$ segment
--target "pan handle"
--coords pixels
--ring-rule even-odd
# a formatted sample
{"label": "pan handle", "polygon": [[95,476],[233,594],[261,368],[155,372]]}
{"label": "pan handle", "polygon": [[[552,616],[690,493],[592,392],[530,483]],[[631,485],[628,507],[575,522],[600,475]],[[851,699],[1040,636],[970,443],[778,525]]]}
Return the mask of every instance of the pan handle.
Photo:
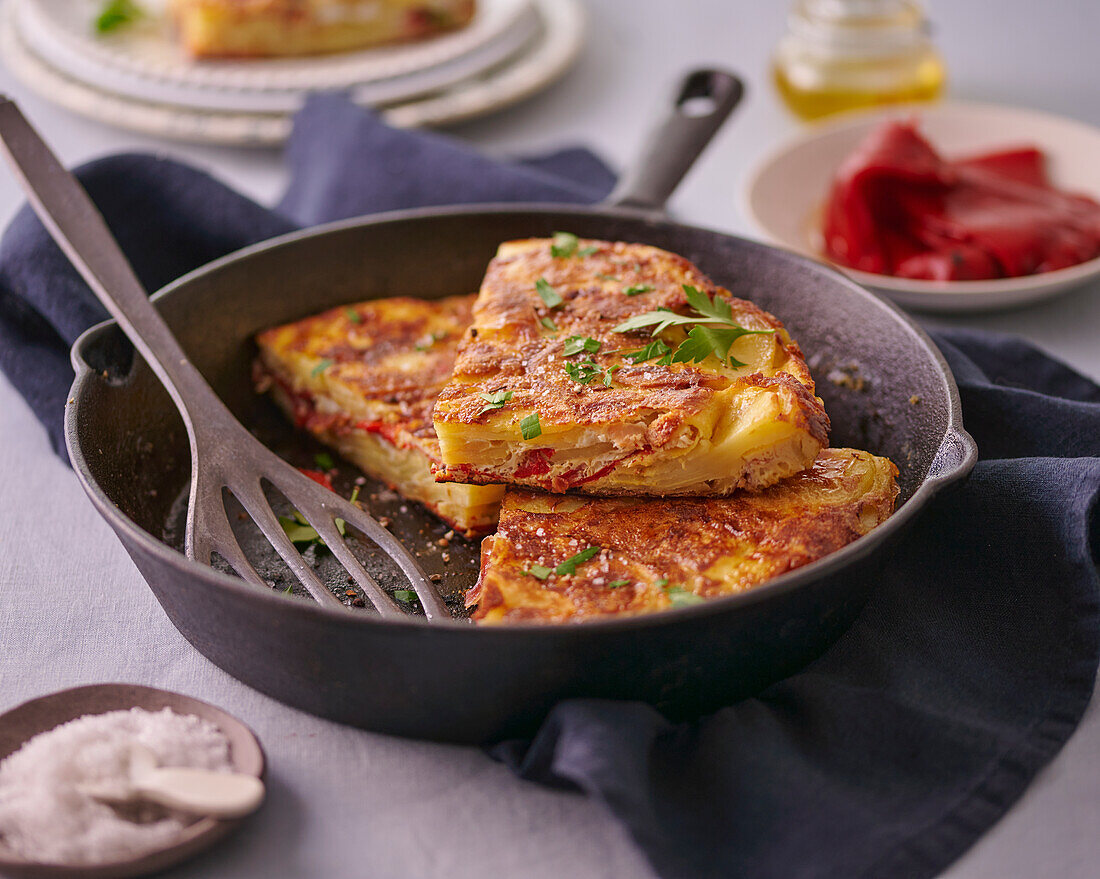
{"label": "pan handle", "polygon": [[741,80],[733,74],[715,69],[700,69],[689,73],[681,84],[670,113],[649,136],[639,159],[625,172],[604,204],[660,211],[673,191],[732,111],[741,100],[744,90]]}

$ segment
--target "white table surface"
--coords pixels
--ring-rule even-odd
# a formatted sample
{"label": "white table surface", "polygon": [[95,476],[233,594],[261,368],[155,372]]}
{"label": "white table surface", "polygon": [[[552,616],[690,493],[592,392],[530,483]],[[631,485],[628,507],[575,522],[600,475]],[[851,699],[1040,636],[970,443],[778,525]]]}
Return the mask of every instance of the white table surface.
{"label": "white table surface", "polygon": [[[195,652],[171,626],[114,536],[90,506],[69,469],[52,455],[39,425],[6,380],[0,377],[0,709],[65,686],[107,680],[131,681],[178,690],[227,707],[256,729],[270,755],[270,801],[240,834],[203,859],[172,874],[184,877],[373,877],[648,877],[652,872],[617,823],[592,801],[518,781],[477,750],[387,738],[328,723],[290,709],[241,685]],[[489,151],[505,153],[587,142],[618,166],[627,162],[669,85],[688,67],[712,62],[741,72],[751,87],[745,103],[674,197],[674,212],[693,223],[752,234],[736,203],[747,169],[774,143],[796,131],[797,123],[780,107],[767,79],[767,56],[782,28],[783,3],[644,0],[591,0],[591,38],[579,64],[560,84],[516,109],[459,127],[454,132]],[[1060,0],[1037,4],[1014,0],[931,3],[939,43],[948,59],[955,98],[1018,103],[1100,124],[1096,36],[1100,31],[1100,5],[1091,0]],[[1096,876],[1100,849],[1100,713],[1094,704],[1074,737],[1007,816],[944,875],[959,879],[1055,876],[1074,879]],[[166,143],[109,128],[52,107],[13,79],[0,61],[0,90],[15,97],[68,164],[123,150],[162,151],[199,165],[262,201],[273,202],[286,182],[278,151],[247,151]],[[941,322],[1018,332],[1095,378],[1100,378],[1100,285],[1048,303],[1009,313]],[[6,223],[22,198],[7,174],[0,172],[0,222]]]}

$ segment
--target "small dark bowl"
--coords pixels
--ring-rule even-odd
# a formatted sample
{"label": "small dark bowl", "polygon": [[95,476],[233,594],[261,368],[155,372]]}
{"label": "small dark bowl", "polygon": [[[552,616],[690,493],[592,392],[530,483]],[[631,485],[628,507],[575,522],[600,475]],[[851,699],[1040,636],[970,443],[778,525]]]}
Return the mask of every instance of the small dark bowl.
{"label": "small dark bowl", "polygon": [[[236,771],[263,778],[265,770],[265,756],[259,741],[250,729],[231,715],[212,705],[184,695],[139,685],[108,683],[67,689],[23,703],[0,716],[0,761],[15,752],[30,738],[85,715],[96,715],[135,707],[153,711],[169,708],[177,713],[194,715],[215,724],[230,742],[230,758]],[[78,866],[28,861],[6,850],[0,840],[0,874],[16,877],[70,877],[74,879],[120,879],[151,874],[171,867],[213,846],[239,826],[244,819],[222,820],[205,817],[186,827],[175,843],[125,860]]]}

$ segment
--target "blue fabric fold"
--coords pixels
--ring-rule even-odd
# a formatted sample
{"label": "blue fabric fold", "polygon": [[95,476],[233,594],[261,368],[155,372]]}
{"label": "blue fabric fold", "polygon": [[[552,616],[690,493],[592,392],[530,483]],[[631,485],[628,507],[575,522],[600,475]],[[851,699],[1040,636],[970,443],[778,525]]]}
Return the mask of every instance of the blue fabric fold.
{"label": "blue fabric fold", "polygon": [[[557,705],[533,740],[499,743],[493,753],[526,779],[585,792],[608,805],[663,877],[929,877],[938,874],[1005,812],[1072,733],[1091,695],[1100,647],[1097,498],[1100,493],[1100,387],[1018,339],[990,333],[952,331],[934,334],[959,380],[966,425],[978,442],[982,457],[967,484],[937,499],[888,559],[888,572],[854,626],[815,664],[761,694],[690,723],[672,724],[647,705],[576,699]],[[615,177],[594,155],[576,148],[522,161],[494,160],[438,133],[396,131],[337,95],[313,98],[299,116],[287,153],[292,181],[277,210],[268,210],[185,164],[139,155],[116,156],[86,165],[77,172],[150,290],[220,255],[295,227],[378,211],[435,204],[527,200],[593,203],[610,191]],[[0,367],[41,419],[60,455],[62,409],[72,376],[66,351],[79,332],[106,315],[31,213],[23,209],[0,241]]]}

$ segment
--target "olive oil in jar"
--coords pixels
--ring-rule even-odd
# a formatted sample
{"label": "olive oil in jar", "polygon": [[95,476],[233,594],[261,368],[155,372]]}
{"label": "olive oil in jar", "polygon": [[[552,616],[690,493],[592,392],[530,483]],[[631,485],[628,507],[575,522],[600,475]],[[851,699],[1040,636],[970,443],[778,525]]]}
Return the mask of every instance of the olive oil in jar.
{"label": "olive oil in jar", "polygon": [[792,111],[806,120],[849,109],[936,99],[946,83],[943,61],[929,38],[929,26],[918,0],[798,0],[789,16],[787,32],[776,50],[773,72],[777,88]]}

